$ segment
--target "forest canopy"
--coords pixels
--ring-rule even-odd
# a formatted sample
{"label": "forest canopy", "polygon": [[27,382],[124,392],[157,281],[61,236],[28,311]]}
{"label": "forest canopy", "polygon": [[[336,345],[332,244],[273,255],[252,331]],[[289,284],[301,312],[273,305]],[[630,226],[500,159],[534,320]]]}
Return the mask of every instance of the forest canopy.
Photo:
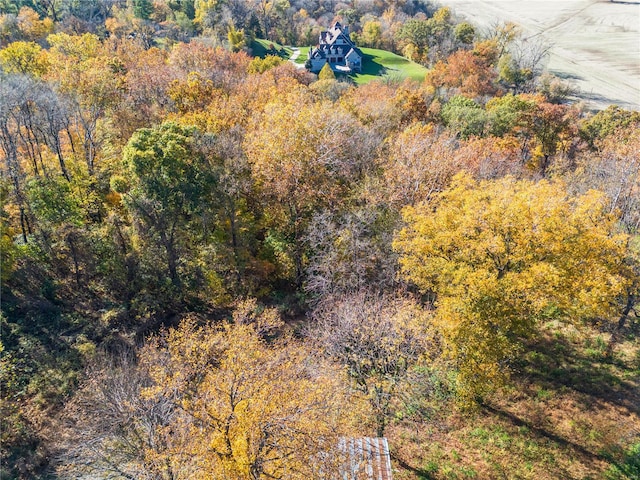
{"label": "forest canopy", "polygon": [[[570,85],[542,73],[540,49],[527,50],[515,25],[500,25],[485,33],[430,2],[203,1],[199,0],[0,1],[0,250],[2,294],[0,324],[0,478],[147,478],[314,479],[343,469],[340,438],[388,436],[397,478],[635,478],[640,441],[637,306],[640,289],[640,113],[613,106],[596,113],[570,101]],[[349,25],[357,45],[390,50],[430,69],[422,82],[385,76],[361,86],[341,74],[315,76],[286,58],[284,45],[312,46],[321,32],[338,20]]]}

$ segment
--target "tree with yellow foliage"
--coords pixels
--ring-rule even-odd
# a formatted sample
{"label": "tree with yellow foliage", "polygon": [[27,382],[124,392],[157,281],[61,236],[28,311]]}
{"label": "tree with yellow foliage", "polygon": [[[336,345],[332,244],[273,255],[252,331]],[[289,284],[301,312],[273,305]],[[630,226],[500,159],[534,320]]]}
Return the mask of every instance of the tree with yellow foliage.
{"label": "tree with yellow foliage", "polygon": [[342,370],[322,360],[306,347],[282,333],[282,323],[275,309],[260,309],[254,299],[241,302],[233,314],[233,324],[199,326],[194,318],[187,318],[177,327],[166,331],[142,349],[136,366],[130,361],[91,372],[82,390],[67,407],[64,417],[72,427],[69,438],[60,438],[65,463],[60,472],[67,476],[97,475],[101,478],[177,479],[183,478],[243,480],[336,478],[341,457],[337,449],[339,436],[347,434],[354,409],[347,394]]}
{"label": "tree with yellow foliage", "polygon": [[397,236],[393,246],[401,253],[400,264],[405,277],[416,284],[422,291],[436,293],[436,320],[445,340],[448,353],[458,365],[459,393],[464,401],[473,401],[490,392],[507,377],[510,361],[520,349],[522,340],[533,335],[541,321],[553,318],[572,320],[587,318],[610,318],[615,312],[616,298],[624,293],[628,283],[623,262],[627,239],[625,235],[615,233],[616,218],[606,211],[601,192],[591,191],[574,199],[569,197],[560,183],[520,181],[508,177],[495,181],[476,182],[467,173],[455,176],[450,188],[435,196],[432,201],[407,208],[402,212],[407,225]]}
{"label": "tree with yellow foliage", "polygon": [[162,398],[173,399],[177,413],[170,427],[172,448],[166,453],[168,462],[188,462],[195,477],[203,479],[298,479],[319,478],[320,472],[329,473],[336,456],[328,455],[336,447],[339,435],[345,433],[350,407],[341,379],[342,375],[340,370],[310,356],[309,349],[288,338],[266,341],[275,336],[282,322],[274,309],[258,310],[255,301],[244,301],[234,313],[234,324],[216,327],[198,327],[189,320],[144,350],[142,358],[151,375],[153,386],[144,391],[143,396],[157,402]]}
{"label": "tree with yellow foliage", "polygon": [[314,104],[310,102],[311,98],[301,86],[297,86],[295,91],[289,92],[286,99],[272,102],[265,106],[263,115],[254,115],[244,142],[244,149],[250,164],[257,192],[266,202],[268,226],[271,238],[279,243],[273,246],[284,276],[294,280],[297,285],[302,285],[306,257],[304,238],[310,217],[320,208],[337,209],[341,207],[349,185],[353,184],[367,167],[367,157],[358,151],[365,142],[362,126],[350,113],[330,103]]}
{"label": "tree with yellow foliage", "polygon": [[46,73],[49,67],[49,61],[46,52],[37,44],[33,42],[28,42],[18,41],[12,43],[8,46],[0,51],[0,69],[9,74],[25,74],[40,77]]}

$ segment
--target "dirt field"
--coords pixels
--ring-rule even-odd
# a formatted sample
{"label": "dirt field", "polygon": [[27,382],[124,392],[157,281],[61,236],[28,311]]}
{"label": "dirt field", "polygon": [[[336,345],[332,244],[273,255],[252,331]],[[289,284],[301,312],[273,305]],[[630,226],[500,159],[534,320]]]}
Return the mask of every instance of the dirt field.
{"label": "dirt field", "polygon": [[614,103],[628,109],[640,110],[640,0],[609,1],[605,0],[492,0],[488,1],[468,0],[440,0],[441,4],[450,6],[458,16],[463,17],[482,28],[488,28],[500,22],[510,21],[519,24],[523,29],[524,37],[533,41],[540,39],[551,47],[546,68],[552,73],[573,83],[580,91],[579,98],[585,101],[589,108],[600,109]]}

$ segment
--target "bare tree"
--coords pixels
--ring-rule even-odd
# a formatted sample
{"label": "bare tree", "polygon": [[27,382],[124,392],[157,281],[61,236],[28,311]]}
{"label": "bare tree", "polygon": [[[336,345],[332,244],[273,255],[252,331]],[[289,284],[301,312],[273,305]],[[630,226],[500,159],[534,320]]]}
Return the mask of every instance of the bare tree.
{"label": "bare tree", "polygon": [[152,452],[162,453],[169,448],[169,440],[164,429],[174,417],[176,412],[170,398],[158,397],[147,399],[141,393],[152,384],[146,371],[138,366],[130,354],[124,354],[115,359],[106,359],[88,370],[84,384],[71,402],[67,405],[63,417],[65,432],[58,440],[58,472],[63,475],[72,475],[76,478],[135,479],[177,479],[176,463],[153,462]]}
{"label": "bare tree", "polygon": [[411,367],[415,365],[428,350],[427,330],[428,314],[415,303],[405,298],[375,295],[361,292],[349,296],[337,297],[323,303],[313,314],[314,325],[309,333],[330,358],[346,366],[355,388],[366,395],[374,413],[377,436],[383,436],[396,400],[398,391]]}
{"label": "bare tree", "polygon": [[371,209],[364,208],[342,214],[332,214],[327,211],[317,213],[312,219],[305,239],[311,252],[307,271],[306,290],[318,301],[332,296],[355,292],[363,289],[384,290],[394,284],[397,264],[395,255],[391,249],[394,222],[382,212]]}

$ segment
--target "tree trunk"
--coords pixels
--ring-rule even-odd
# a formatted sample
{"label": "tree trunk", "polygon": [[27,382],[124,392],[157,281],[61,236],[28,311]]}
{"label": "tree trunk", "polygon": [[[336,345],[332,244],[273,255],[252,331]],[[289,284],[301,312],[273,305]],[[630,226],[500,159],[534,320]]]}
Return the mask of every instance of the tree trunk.
{"label": "tree trunk", "polygon": [[167,257],[167,266],[170,278],[174,286],[179,287],[180,285],[180,280],[178,276],[177,269],[178,257],[173,239],[173,234],[169,238],[164,230],[160,230],[159,233],[161,241],[165,249]]}
{"label": "tree trunk", "polygon": [[72,257],[74,265],[74,274],[76,283],[79,288],[81,286],[80,277],[79,266],[78,251],[76,247],[76,244],[73,237],[74,237],[73,233],[69,233],[66,237],[67,243],[69,247]]}
{"label": "tree trunk", "polygon": [[625,306],[619,319],[615,329],[611,334],[611,337],[606,350],[606,356],[610,358],[613,354],[614,348],[618,341],[629,315],[633,309],[636,301],[636,297],[630,290],[627,294],[627,300]]}

